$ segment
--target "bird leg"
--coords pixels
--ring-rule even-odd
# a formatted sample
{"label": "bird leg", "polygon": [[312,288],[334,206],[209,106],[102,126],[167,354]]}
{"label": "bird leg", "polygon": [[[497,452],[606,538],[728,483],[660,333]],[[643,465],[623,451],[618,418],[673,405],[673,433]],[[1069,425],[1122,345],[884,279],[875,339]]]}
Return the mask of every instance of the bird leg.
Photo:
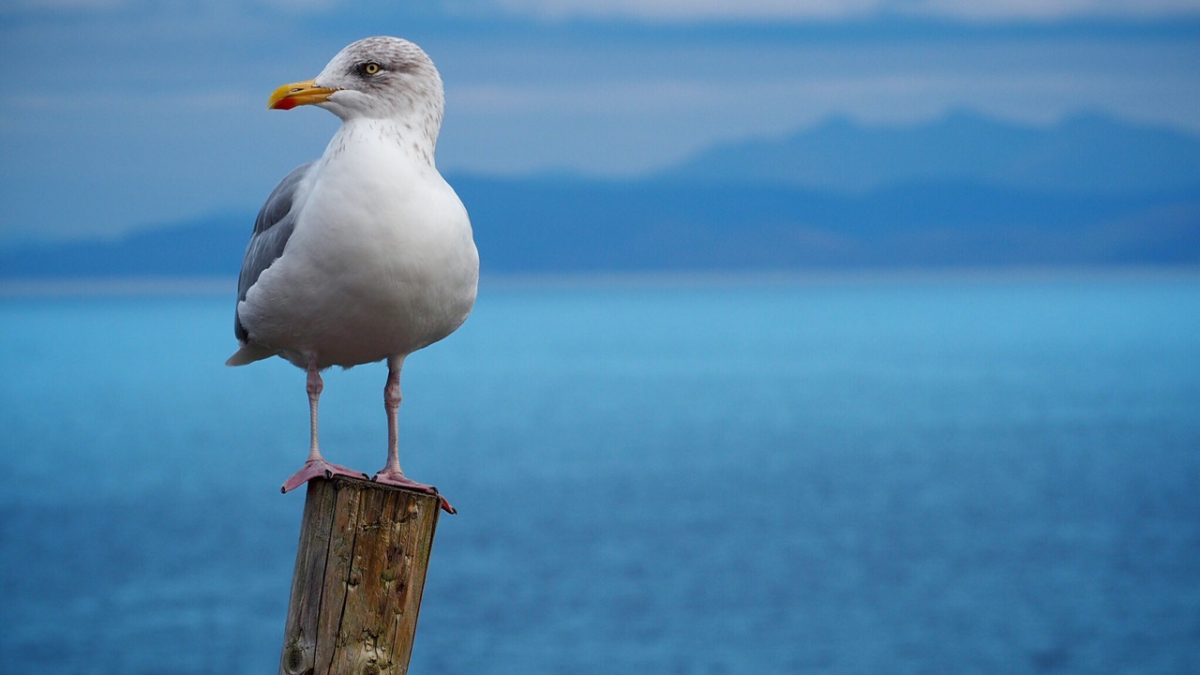
{"label": "bird leg", "polygon": [[453,515],[456,511],[446,498],[440,495],[434,486],[413,481],[404,474],[399,462],[398,451],[398,411],[401,400],[400,375],[404,357],[393,357],[388,360],[389,372],[384,391],[385,410],[388,418],[388,439],[389,445],[387,462],[384,468],[377,473],[372,480],[382,483],[411,489],[434,495],[439,498],[442,509]]}
{"label": "bird leg", "polygon": [[310,410],[310,451],[305,464],[282,485],[281,492],[286,493],[314,478],[331,478],[334,474],[358,477],[367,477],[363,473],[354,471],[345,467],[327,462],[320,453],[318,442],[318,406],[320,394],[323,390],[323,382],[316,365],[316,358],[309,358],[307,370],[307,388]]}

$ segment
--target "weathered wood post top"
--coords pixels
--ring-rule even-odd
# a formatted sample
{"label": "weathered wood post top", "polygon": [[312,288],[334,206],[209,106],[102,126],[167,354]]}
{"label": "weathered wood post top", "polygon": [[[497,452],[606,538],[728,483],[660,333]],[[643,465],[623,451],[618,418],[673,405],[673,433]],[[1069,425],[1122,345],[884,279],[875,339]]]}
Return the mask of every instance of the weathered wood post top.
{"label": "weathered wood post top", "polygon": [[279,670],[282,675],[314,674],[399,675],[407,672],[440,504],[437,496],[363,480],[336,476],[330,480],[309,481]]}

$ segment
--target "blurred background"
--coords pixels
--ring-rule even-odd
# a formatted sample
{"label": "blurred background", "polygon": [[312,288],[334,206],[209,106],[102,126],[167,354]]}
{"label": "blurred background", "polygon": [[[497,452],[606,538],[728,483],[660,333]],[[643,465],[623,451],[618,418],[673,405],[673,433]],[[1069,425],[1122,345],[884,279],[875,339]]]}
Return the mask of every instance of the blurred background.
{"label": "blurred background", "polygon": [[[277,666],[303,497],[276,491],[308,449],[304,374],[279,360],[228,370],[236,277],[256,210],[283,174],[320,154],[339,121],[321,110],[266,111],[266,96],[280,84],[313,77],[344,44],[375,33],[404,36],[421,44],[442,70],[448,103],[437,162],[471,211],[484,272],[476,311],[461,331],[407,361],[401,451],[409,474],[440,486],[462,513],[440,522],[411,669],[414,673],[793,672],[1188,673],[1200,671],[1200,76],[1200,3],[1191,0],[1030,2],[490,0],[428,3],[305,1],[154,3],[131,0],[13,0],[0,8],[0,418],[6,484],[0,492],[0,662],[3,673],[259,673]],[[384,463],[383,367],[329,372],[322,402],[322,444],[330,460],[371,471]]]}

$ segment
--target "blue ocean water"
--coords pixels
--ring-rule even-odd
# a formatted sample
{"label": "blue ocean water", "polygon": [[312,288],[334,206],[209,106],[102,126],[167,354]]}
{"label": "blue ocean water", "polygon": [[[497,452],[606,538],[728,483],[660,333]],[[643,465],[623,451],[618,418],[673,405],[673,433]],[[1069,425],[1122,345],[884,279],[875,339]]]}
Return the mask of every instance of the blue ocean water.
{"label": "blue ocean water", "polygon": [[[743,282],[484,283],[477,311],[459,334],[408,359],[401,416],[402,458],[410,475],[439,485],[461,511],[439,524],[412,665],[412,673],[1200,673],[1200,276],[1183,274],[841,279]],[[303,373],[278,360],[235,370],[220,365],[234,347],[228,295],[102,295],[0,299],[3,483],[0,496],[0,671],[7,673],[265,673],[276,669],[304,493],[280,496],[277,486],[305,457],[308,427]],[[322,404],[322,445],[331,460],[370,471],[384,463],[383,367],[329,372]]]}

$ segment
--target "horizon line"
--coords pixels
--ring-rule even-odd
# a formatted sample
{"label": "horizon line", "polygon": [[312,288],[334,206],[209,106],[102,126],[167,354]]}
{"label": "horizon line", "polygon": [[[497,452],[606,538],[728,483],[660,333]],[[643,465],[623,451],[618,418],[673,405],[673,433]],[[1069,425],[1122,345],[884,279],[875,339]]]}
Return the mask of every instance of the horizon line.
{"label": "horizon line", "polygon": [[[479,287],[504,291],[538,289],[556,290],[598,288],[699,288],[710,287],[868,285],[880,283],[1008,283],[1071,282],[1109,280],[1200,280],[1200,264],[1114,265],[966,265],[737,270],[592,271],[536,273],[526,272],[486,273],[481,276]],[[53,298],[208,296],[236,296],[237,276],[148,276],[0,279],[0,300]]]}

